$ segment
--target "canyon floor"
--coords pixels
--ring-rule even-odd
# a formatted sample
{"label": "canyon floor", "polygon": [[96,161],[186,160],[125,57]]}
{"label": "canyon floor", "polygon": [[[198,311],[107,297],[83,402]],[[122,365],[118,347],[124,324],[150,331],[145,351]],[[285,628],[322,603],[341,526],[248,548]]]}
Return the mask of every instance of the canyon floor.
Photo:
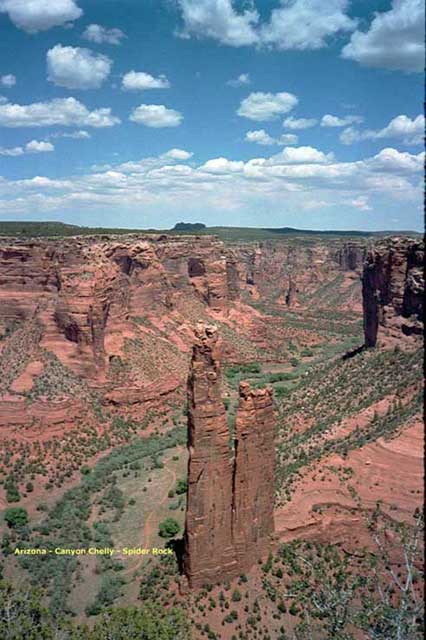
{"label": "canyon floor", "polygon": [[[43,588],[43,600],[51,612],[93,625],[106,607],[152,602],[183,609],[194,638],[281,640],[300,637],[297,626],[306,624],[298,576],[307,580],[300,558],[322,569],[322,578],[332,581],[343,566],[349,584],[366,571],[364,559],[375,550],[367,519],[380,502],[382,518],[395,525],[412,522],[414,512],[423,505],[422,343],[416,334],[399,337],[392,326],[381,331],[377,348],[364,348],[361,278],[365,254],[372,239],[304,236],[280,239],[222,241],[210,236],[123,235],[44,239],[0,238],[0,494],[3,577],[17,585],[31,584]],[[188,467],[186,385],[195,322],[200,320],[216,325],[223,339],[222,388],[230,433],[234,430],[239,381],[248,380],[253,388],[273,387],[277,423],[276,444],[275,530],[269,555],[234,581],[182,595],[176,556],[132,555],[63,557],[15,556],[13,548],[166,548],[167,539],[159,535],[160,524],[170,516],[180,525],[176,540],[182,535],[185,515],[185,481]],[[10,506],[26,509],[28,522],[12,529],[3,517]]]}

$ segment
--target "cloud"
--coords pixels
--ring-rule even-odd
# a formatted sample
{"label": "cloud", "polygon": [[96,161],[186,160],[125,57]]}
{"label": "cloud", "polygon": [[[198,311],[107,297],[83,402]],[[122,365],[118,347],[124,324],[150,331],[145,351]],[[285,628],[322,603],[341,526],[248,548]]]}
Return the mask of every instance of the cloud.
{"label": "cloud", "polygon": [[326,154],[310,146],[304,146],[300,147],[286,147],[279,153],[271,157],[270,162],[273,164],[324,164],[329,163],[334,160],[333,152]]}
{"label": "cloud", "polygon": [[12,157],[19,156],[24,154],[24,151],[22,147],[6,148],[0,147],[0,156],[7,156]]}
{"label": "cloud", "polygon": [[162,154],[161,158],[176,160],[183,161],[190,159],[193,155],[193,153],[182,149],[175,148],[171,149],[167,152],[163,154]]}
{"label": "cloud", "polygon": [[407,152],[400,152],[393,148],[385,148],[372,158],[368,160],[368,166],[375,171],[380,171],[404,173],[412,173],[422,171],[423,169],[425,155],[424,152],[414,155]]}
{"label": "cloud", "polygon": [[353,33],[349,43],[342,49],[342,58],[353,60],[365,66],[410,72],[422,72],[424,68],[425,21],[423,0],[393,0],[392,9],[386,12],[376,13],[367,31],[363,32],[358,30]]}
{"label": "cloud", "polygon": [[16,83],[16,77],[12,74],[7,74],[0,77],[0,83],[1,87],[10,88],[17,84]]}
{"label": "cloud", "polygon": [[289,2],[282,0],[282,7],[273,10],[269,23],[263,25],[260,31],[260,40],[262,44],[271,46],[281,50],[315,50],[326,46],[328,38],[338,33],[350,31],[356,27],[356,22],[345,13],[349,7],[349,0],[296,0]]}
{"label": "cloud", "polygon": [[133,110],[129,118],[132,121],[152,128],[171,127],[175,127],[180,125],[183,119],[183,115],[179,112],[173,109],[169,109],[162,105],[153,105],[142,104]]}
{"label": "cloud", "polygon": [[121,40],[127,37],[123,31],[117,28],[108,29],[98,24],[89,24],[86,28],[82,35],[82,38],[97,44],[104,44],[119,45],[121,44]]}
{"label": "cloud", "polygon": [[29,33],[35,33],[40,31],[44,31],[56,26],[61,26],[79,18],[83,13],[74,0],[0,0],[0,12],[6,12],[15,26]]}
{"label": "cloud", "polygon": [[297,119],[292,117],[287,117],[283,122],[283,126],[289,129],[294,130],[300,130],[312,127],[317,124],[317,119],[311,119],[301,118]]}
{"label": "cloud", "polygon": [[259,20],[259,16],[256,10],[248,9],[238,14],[234,9],[231,0],[178,0],[182,15],[184,27],[181,33],[184,37],[194,36],[200,38],[211,38],[227,45],[234,46],[252,45],[258,43],[258,36],[254,29]]}
{"label": "cloud", "polygon": [[291,134],[284,134],[278,138],[271,137],[265,130],[261,129],[259,130],[247,131],[245,138],[246,141],[259,144],[265,146],[280,145],[297,144],[298,140],[297,135]]}
{"label": "cloud", "polygon": [[232,173],[230,174],[241,172],[244,168],[244,162],[240,161],[232,161],[222,157],[219,157],[208,161],[200,167],[200,171],[215,174],[225,174]]}
{"label": "cloud", "polygon": [[180,34],[184,37],[211,38],[225,45],[237,47],[254,45],[258,47],[268,47],[280,50],[295,50],[316,49],[326,46],[328,38],[338,33],[350,31],[356,28],[356,22],[345,13],[349,6],[349,0],[291,0],[281,0],[281,6],[272,11],[269,20],[262,23],[254,2],[249,3],[249,8],[237,9],[237,3],[230,0],[178,0],[183,20],[183,29]]}
{"label": "cloud", "polygon": [[50,152],[54,151],[54,145],[49,142],[33,140],[26,144],[25,148],[28,153],[39,153]]}
{"label": "cloud", "polygon": [[404,145],[413,145],[422,144],[424,136],[425,124],[425,117],[421,114],[412,119],[404,115],[400,115],[391,120],[387,126],[379,130],[369,130],[359,131],[352,127],[347,128],[341,133],[340,138],[342,143],[348,145],[365,140],[374,140],[388,138],[400,139]]}
{"label": "cloud", "polygon": [[70,133],[55,133],[50,136],[52,138],[71,138],[74,140],[88,140],[92,137],[88,131],[83,131],[85,130],[80,129],[80,131],[73,131]]}
{"label": "cloud", "polygon": [[112,62],[107,56],[100,54],[96,54],[89,49],[76,47],[64,46],[58,44],[47,52],[48,80],[58,86],[65,87],[69,89],[90,89],[99,88],[111,72]]}
{"label": "cloud", "polygon": [[166,89],[171,87],[170,83],[166,77],[163,74],[156,78],[145,72],[136,72],[132,70],[124,75],[122,81],[122,90],[137,90],[160,89]]}
{"label": "cloud", "polygon": [[362,211],[368,211],[372,210],[372,208],[368,203],[368,197],[364,196],[359,196],[356,198],[351,200],[345,201],[345,204],[347,204]]}
{"label": "cloud", "polygon": [[247,85],[251,84],[251,81],[249,73],[242,73],[244,74],[240,74],[237,78],[229,80],[226,84],[233,87],[238,87]]}
{"label": "cloud", "polygon": [[275,119],[280,115],[290,112],[298,103],[298,98],[293,94],[284,92],[276,93],[270,93],[254,92],[242,101],[238,110],[237,114],[243,117],[256,121],[269,121]]}
{"label": "cloud", "polygon": [[22,147],[8,148],[0,148],[0,155],[4,156],[8,156],[12,157],[24,155],[26,153],[32,154],[37,153],[53,152],[55,148],[54,145],[49,142],[43,141],[32,140],[26,144],[24,148]]}
{"label": "cloud", "polygon": [[354,123],[363,123],[363,117],[353,115],[345,116],[342,118],[329,114],[327,114],[322,117],[320,125],[322,127],[328,127],[332,128],[337,127],[342,127],[350,125]]}
{"label": "cloud", "polygon": [[339,162],[331,154],[312,147],[300,147],[293,149],[288,147],[269,157],[255,157],[245,161],[223,157],[212,158],[198,166],[186,164],[183,155],[171,150],[159,156],[95,168],[87,174],[80,174],[58,180],[43,176],[14,181],[0,180],[0,211],[9,213],[52,212],[74,211],[77,206],[81,211],[109,213],[117,211],[140,212],[141,206],[153,216],[166,207],[184,211],[201,201],[206,211],[230,210],[251,211],[258,216],[259,203],[267,207],[268,215],[281,212],[284,195],[286,203],[286,211],[297,213],[309,209],[336,206],[340,212],[355,208],[360,211],[381,211],[383,207],[406,206],[407,211],[415,212],[422,202],[422,191],[418,183],[423,170],[424,152],[416,155],[390,148],[384,149],[374,156],[351,162]]}
{"label": "cloud", "polygon": [[47,102],[42,102],[23,105],[8,103],[0,105],[0,125],[11,128],[22,127],[64,126],[88,126],[98,128],[109,127],[119,123],[120,119],[112,115],[110,108],[102,108],[89,111],[86,106],[74,98],[70,97],[51,100]]}

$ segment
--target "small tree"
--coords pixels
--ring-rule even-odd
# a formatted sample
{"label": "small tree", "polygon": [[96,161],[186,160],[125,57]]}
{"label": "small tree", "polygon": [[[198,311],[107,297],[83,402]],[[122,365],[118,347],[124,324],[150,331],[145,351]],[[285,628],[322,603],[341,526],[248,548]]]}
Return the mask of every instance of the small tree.
{"label": "small tree", "polygon": [[24,508],[18,507],[13,507],[6,509],[4,517],[6,522],[10,528],[16,528],[24,525],[28,523],[28,516],[27,512]]}
{"label": "small tree", "polygon": [[171,538],[175,536],[180,530],[180,526],[178,522],[173,518],[169,517],[160,523],[159,528],[159,535],[164,538]]}

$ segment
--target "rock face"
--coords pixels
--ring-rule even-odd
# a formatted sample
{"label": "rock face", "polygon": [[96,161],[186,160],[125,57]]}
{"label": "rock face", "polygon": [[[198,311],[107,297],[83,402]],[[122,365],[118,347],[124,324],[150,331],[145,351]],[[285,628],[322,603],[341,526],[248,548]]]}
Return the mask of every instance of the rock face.
{"label": "rock face", "polygon": [[424,321],[423,310],[424,280],[424,243],[418,240],[403,238],[393,238],[377,244],[368,252],[363,272],[362,281],[365,345],[369,347],[375,347],[380,336],[384,334],[400,338],[401,334],[408,335],[422,334]]}
{"label": "rock face", "polygon": [[275,446],[274,441],[275,425],[272,388],[251,390],[248,382],[241,382],[239,390],[240,401],[236,416],[234,481],[233,488],[233,538],[237,562],[240,569],[248,570],[255,560],[263,556],[268,549],[270,536],[274,529],[273,511],[275,492]]}
{"label": "rock face", "polygon": [[336,253],[336,259],[341,269],[347,271],[353,271],[362,272],[363,265],[366,255],[366,248],[364,244],[353,242],[346,242]]}
{"label": "rock face", "polygon": [[295,281],[290,275],[289,280],[289,284],[285,299],[286,304],[289,309],[293,308],[297,302],[297,296],[298,290]]}
{"label": "rock face", "polygon": [[188,381],[188,401],[189,405],[188,426],[188,443],[190,456],[188,475],[188,492],[185,533],[185,571],[191,587],[199,587],[206,583],[211,583],[235,573],[236,563],[232,539],[231,519],[232,515],[232,463],[229,446],[229,434],[225,410],[220,391],[219,353],[220,347],[216,327],[199,325],[196,330],[196,341],[194,345],[190,373]]}
{"label": "rock face", "polygon": [[229,433],[220,387],[220,341],[215,327],[201,324],[197,326],[188,385],[188,443],[189,451],[187,507],[185,533],[184,571],[191,588],[198,588],[207,583],[216,583],[233,577],[249,569],[252,564],[267,551],[271,534],[274,529],[273,515],[274,495],[274,438],[275,424],[271,389],[251,390],[248,383],[240,383],[240,403],[237,411],[233,453],[229,445]]}

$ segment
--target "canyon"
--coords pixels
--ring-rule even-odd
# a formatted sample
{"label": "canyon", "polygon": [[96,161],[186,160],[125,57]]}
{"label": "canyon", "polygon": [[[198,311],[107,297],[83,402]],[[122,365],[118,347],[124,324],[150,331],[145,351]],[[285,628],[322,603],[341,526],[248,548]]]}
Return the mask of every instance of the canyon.
{"label": "canyon", "polygon": [[[187,603],[195,624],[208,625],[225,640],[237,635],[240,622],[250,630],[244,605],[254,611],[258,597],[269,602],[266,577],[282,546],[301,539],[313,544],[333,544],[351,556],[369,543],[364,520],[350,489],[368,510],[381,500],[387,519],[407,523],[423,497],[422,417],[423,243],[416,237],[357,238],[304,236],[271,240],[225,242],[209,235],[134,234],[54,238],[0,238],[0,498],[2,509],[17,505],[27,510],[33,544],[44,544],[47,530],[59,546],[70,546],[69,536],[89,535],[106,546],[164,546],[158,531],[161,521],[172,516],[183,533],[183,571],[172,575],[166,602]],[[69,605],[82,619],[95,593],[102,594],[104,579],[114,584],[116,569],[82,558],[75,569],[63,576],[61,608]],[[165,566],[120,556],[124,571],[121,597],[135,603],[139,592],[151,599],[156,572],[165,579]],[[236,591],[247,584],[246,602],[232,602],[240,621],[229,618],[224,628],[215,607],[199,598],[224,603],[221,594],[228,584]],[[281,637],[272,599],[263,612],[272,639]],[[75,492],[84,492],[84,510],[63,507]],[[4,561],[6,578],[12,576],[15,565],[9,557]],[[21,569],[38,581],[36,562]],[[188,495],[175,489],[187,476]],[[4,521],[0,520],[1,535],[11,535]],[[112,472],[95,481],[109,463]],[[57,580],[52,568],[46,586]]]}

